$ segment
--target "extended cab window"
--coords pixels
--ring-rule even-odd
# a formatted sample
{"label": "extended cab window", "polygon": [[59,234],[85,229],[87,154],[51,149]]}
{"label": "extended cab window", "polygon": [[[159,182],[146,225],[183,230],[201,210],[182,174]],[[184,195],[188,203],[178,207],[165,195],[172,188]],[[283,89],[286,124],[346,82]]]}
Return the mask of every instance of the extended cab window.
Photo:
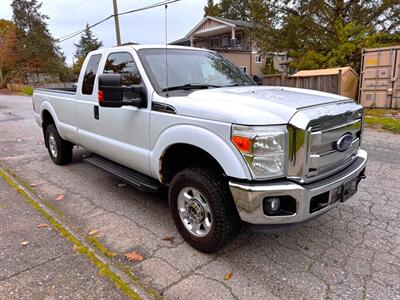
{"label": "extended cab window", "polygon": [[[113,74],[118,73],[122,75],[122,84],[128,86],[133,85],[137,85],[141,83],[141,76],[133,57],[130,53],[126,52],[120,52],[116,53],[111,53],[107,58],[106,65],[105,63],[104,73]],[[123,99],[132,99],[137,97],[138,95],[134,93],[130,92],[123,92]]]}
{"label": "extended cab window", "polygon": [[89,61],[86,68],[83,80],[82,89],[82,94],[91,95],[93,92],[94,84],[99,64],[101,59],[101,55],[97,54],[90,57]]}

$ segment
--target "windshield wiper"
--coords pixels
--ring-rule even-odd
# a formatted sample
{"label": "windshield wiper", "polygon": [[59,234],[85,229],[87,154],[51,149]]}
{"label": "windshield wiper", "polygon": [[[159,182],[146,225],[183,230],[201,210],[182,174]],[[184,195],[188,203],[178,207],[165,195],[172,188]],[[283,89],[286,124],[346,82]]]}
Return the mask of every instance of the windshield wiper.
{"label": "windshield wiper", "polygon": [[162,92],[177,90],[182,90],[201,89],[207,89],[211,87],[217,88],[218,87],[222,87],[217,85],[203,84],[186,84],[184,85],[174,86],[162,89]]}

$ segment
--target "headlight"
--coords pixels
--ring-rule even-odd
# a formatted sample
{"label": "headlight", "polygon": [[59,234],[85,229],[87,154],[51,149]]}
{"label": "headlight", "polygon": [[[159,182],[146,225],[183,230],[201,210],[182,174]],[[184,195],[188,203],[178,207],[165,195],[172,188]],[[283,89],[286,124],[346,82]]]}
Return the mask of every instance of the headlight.
{"label": "headlight", "polygon": [[286,147],[287,131],[286,126],[249,126],[233,125],[231,140],[242,154],[246,161],[252,173],[253,177],[258,179],[267,178],[275,178],[284,176],[286,168]]}

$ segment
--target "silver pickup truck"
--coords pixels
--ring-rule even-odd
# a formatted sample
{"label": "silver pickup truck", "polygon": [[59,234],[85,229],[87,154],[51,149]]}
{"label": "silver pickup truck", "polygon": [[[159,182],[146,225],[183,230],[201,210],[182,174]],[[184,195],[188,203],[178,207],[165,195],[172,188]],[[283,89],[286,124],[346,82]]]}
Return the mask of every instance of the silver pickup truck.
{"label": "silver pickup truck", "polygon": [[84,62],[77,86],[72,89],[35,89],[33,99],[36,121],[43,130],[45,144],[54,163],[61,165],[71,162],[74,145],[80,145],[92,153],[85,160],[143,191],[154,192],[167,188],[171,213],[179,232],[189,244],[203,252],[215,252],[234,239],[243,223],[250,224],[260,230],[285,228],[304,222],[322,214],[354,195],[365,172],[368,153],[361,149],[363,126],[363,109],[352,100],[341,96],[314,91],[293,88],[258,86],[231,63],[215,52],[188,47],[135,45],[92,51]]}

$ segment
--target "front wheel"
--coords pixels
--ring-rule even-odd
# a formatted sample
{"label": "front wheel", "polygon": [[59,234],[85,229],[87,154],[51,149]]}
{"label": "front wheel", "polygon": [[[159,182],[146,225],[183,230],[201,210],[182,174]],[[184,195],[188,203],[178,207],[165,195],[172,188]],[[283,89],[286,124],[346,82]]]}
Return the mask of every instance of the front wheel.
{"label": "front wheel", "polygon": [[170,207],[174,221],[180,233],[186,241],[195,248],[203,252],[210,253],[216,252],[234,239],[239,232],[241,222],[227,184],[223,178],[206,169],[200,168],[187,168],[178,173],[173,179],[170,186],[169,195],[169,201]]}

